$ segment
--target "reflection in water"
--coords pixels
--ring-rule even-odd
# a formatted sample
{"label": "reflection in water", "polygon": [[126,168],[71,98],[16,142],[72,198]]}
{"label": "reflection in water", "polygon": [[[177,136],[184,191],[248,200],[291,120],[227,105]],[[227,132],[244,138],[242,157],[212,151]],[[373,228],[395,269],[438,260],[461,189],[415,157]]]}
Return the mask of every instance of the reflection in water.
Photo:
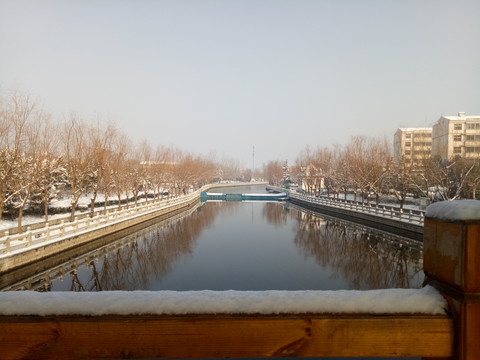
{"label": "reflection in water", "polygon": [[417,242],[384,233],[301,209],[291,204],[261,202],[247,203],[225,202],[209,202],[176,217],[159,223],[83,255],[66,263],[2,289],[7,290],[34,289],[38,291],[100,291],[104,290],[215,289],[259,290],[264,289],[364,289],[398,287],[420,287],[423,280],[421,251]]}
{"label": "reflection in water", "polygon": [[359,225],[331,218],[327,221],[325,216],[309,211],[292,207],[292,215],[298,219],[295,239],[295,243],[302,251],[305,257],[313,257],[322,267],[329,266],[342,275],[348,282],[351,289],[403,288],[412,288],[420,287],[423,281],[421,245],[416,242],[393,235],[372,230]]}
{"label": "reflection in water", "polygon": [[263,208],[262,213],[262,217],[270,223],[278,227],[283,226],[287,223],[289,207],[279,206],[279,204],[275,202],[267,202]]}

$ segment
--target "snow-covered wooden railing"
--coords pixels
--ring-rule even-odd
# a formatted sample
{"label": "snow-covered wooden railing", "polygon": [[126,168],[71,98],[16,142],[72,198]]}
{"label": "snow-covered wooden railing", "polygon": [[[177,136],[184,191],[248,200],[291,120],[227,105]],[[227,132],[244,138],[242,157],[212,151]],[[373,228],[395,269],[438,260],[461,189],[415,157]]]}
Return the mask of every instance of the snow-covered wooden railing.
{"label": "snow-covered wooden railing", "polygon": [[315,357],[329,356],[370,357],[400,357],[447,358],[458,360],[477,360],[480,353],[480,227],[480,201],[459,201],[435,204],[427,209],[424,238],[424,270],[428,285],[422,289],[393,289],[368,291],[232,292],[141,292],[47,293],[22,292],[0,293],[0,358],[5,359],[155,358],[190,358]]}
{"label": "snow-covered wooden railing", "polygon": [[59,358],[63,359],[82,358],[206,358],[277,357],[362,356],[448,356],[452,353],[451,338],[452,328],[450,319],[445,313],[446,302],[434,288],[429,287],[422,289],[399,289],[364,291],[274,291],[246,292],[242,291],[142,292],[52,293],[12,292],[0,294],[0,335],[0,358]]}

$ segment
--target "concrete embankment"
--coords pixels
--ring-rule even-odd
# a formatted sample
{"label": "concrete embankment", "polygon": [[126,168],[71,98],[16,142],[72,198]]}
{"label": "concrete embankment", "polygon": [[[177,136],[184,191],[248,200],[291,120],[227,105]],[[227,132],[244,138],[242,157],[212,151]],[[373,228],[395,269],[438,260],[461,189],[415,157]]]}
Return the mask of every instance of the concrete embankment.
{"label": "concrete embankment", "polygon": [[294,204],[308,209],[347,220],[358,222],[367,226],[381,230],[393,233],[420,241],[423,241],[423,233],[424,229],[423,224],[419,224],[409,223],[391,218],[373,215],[343,208],[330,206],[318,203],[316,203],[290,196],[289,201]]}
{"label": "concrete embankment", "polygon": [[134,216],[91,228],[62,238],[55,241],[49,241],[42,245],[24,249],[22,251],[0,256],[0,275],[10,271],[36,263],[43,262],[52,257],[62,253],[68,254],[73,253],[77,254],[78,252],[96,245],[97,240],[105,241],[108,238],[110,242],[113,237],[123,236],[130,232],[147,226],[158,220],[162,220],[187,210],[199,204],[201,191],[206,191],[216,188],[251,185],[253,183],[234,183],[230,184],[218,184],[206,185],[201,189],[189,195],[176,199],[166,206],[160,203],[157,208]]}

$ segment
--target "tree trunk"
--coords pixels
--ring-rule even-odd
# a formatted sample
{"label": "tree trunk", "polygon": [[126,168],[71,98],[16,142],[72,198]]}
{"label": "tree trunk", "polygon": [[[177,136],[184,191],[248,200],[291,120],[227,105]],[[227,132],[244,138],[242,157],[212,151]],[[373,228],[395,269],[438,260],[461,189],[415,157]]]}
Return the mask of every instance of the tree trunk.
{"label": "tree trunk", "polygon": [[[121,210],[121,192],[117,192],[118,202],[118,210]],[[128,203],[126,204],[128,205]],[[128,208],[128,206],[126,207]]]}
{"label": "tree trunk", "polygon": [[128,191],[126,191],[126,207],[128,210],[129,206],[129,202]]}
{"label": "tree trunk", "polygon": [[21,234],[23,232],[22,227],[22,223],[23,209],[23,205],[21,205],[19,209],[18,218],[18,223],[17,227],[18,229],[18,233]]}
{"label": "tree trunk", "polygon": [[44,198],[43,203],[44,201],[44,211],[45,223],[49,222],[48,221],[48,200],[47,202]]}
{"label": "tree trunk", "polygon": [[21,203],[19,208],[18,221],[18,233],[22,233],[22,220],[24,207],[28,199],[30,194],[30,190],[28,190],[24,198]]}
{"label": "tree trunk", "polygon": [[73,222],[75,219],[75,215],[76,207],[78,203],[79,199],[79,197],[77,198],[72,200],[71,205],[71,209],[70,222]]}
{"label": "tree trunk", "polygon": [[105,195],[104,204],[104,211],[106,214],[108,200],[109,194],[109,193],[106,189],[105,192],[104,197]]}
{"label": "tree trunk", "polygon": [[97,195],[98,190],[95,190],[93,196],[92,198],[91,196],[90,213],[90,218],[93,218],[94,216],[95,202]]}
{"label": "tree trunk", "polygon": [[136,206],[137,206],[138,196],[139,191],[137,187],[133,188],[134,199],[135,205]]}

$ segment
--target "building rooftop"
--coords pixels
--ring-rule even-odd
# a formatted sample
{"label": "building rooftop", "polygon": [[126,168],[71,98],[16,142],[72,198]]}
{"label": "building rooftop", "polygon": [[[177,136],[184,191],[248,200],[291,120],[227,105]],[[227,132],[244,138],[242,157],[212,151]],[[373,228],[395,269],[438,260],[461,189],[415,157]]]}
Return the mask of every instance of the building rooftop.
{"label": "building rooftop", "polygon": [[430,127],[426,128],[400,128],[397,130],[406,131],[432,131],[432,128]]}
{"label": "building rooftop", "polygon": [[444,118],[448,120],[454,120],[452,121],[459,120],[463,120],[461,121],[469,120],[473,118],[480,120],[480,115],[466,115],[465,112],[459,112],[457,116],[441,116]]}

